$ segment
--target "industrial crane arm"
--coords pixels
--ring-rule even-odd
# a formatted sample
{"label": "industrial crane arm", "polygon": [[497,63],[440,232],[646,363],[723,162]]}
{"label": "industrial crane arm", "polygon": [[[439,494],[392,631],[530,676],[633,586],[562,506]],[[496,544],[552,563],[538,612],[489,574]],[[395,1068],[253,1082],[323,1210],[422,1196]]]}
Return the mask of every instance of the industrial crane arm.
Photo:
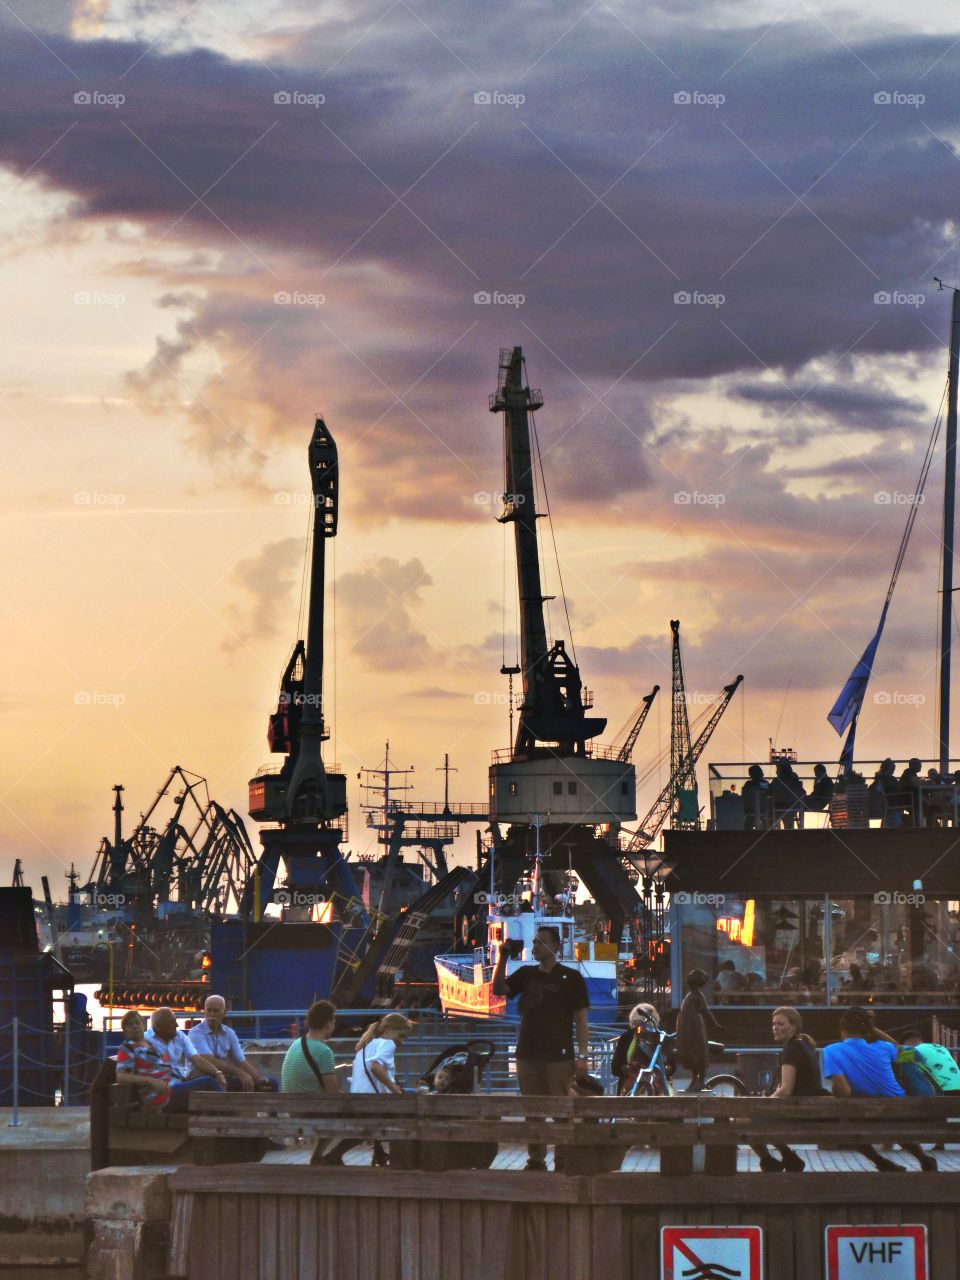
{"label": "industrial crane arm", "polygon": [[627,855],[640,852],[648,848],[656,838],[670,813],[678,780],[688,775],[693,770],[732,698],[743,680],[743,675],[738,675],[735,681],[724,687],[723,692],[689,751],[680,762],[625,849]]}
{"label": "industrial crane arm", "polygon": [[620,743],[616,758],[619,762],[628,763],[631,759],[638,737],[652,705],[660,689],[660,685],[655,685],[649,694],[644,697],[614,741],[614,747]]}

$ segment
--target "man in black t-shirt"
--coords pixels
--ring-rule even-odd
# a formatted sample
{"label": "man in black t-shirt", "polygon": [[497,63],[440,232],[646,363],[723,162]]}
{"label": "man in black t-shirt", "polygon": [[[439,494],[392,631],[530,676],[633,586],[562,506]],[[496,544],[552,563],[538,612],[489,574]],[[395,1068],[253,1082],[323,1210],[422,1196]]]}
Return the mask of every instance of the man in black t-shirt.
{"label": "man in black t-shirt", "polygon": [[[551,926],[541,926],[534,937],[532,949],[536,966],[523,966],[506,977],[507,949],[501,946],[493,981],[493,994],[519,997],[518,1005],[521,1021],[516,1054],[518,1082],[522,1095],[569,1096],[576,1075],[586,1075],[588,1068],[588,996],[585,982],[578,972],[559,963],[557,957],[562,947],[559,931]],[[527,1169],[545,1170],[546,1145],[529,1144]],[[576,1031],[576,1056],[574,1050],[574,1027]]]}

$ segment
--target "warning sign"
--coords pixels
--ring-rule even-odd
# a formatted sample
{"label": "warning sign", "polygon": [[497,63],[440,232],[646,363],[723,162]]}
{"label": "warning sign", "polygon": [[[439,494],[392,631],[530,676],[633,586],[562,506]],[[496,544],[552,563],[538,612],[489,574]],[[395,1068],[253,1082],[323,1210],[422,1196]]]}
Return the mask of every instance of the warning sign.
{"label": "warning sign", "polygon": [[670,1226],[661,1229],[661,1280],[762,1280],[762,1229],[757,1226]]}
{"label": "warning sign", "polygon": [[834,1225],[826,1227],[827,1280],[928,1280],[926,1227],[922,1225],[898,1225]]}

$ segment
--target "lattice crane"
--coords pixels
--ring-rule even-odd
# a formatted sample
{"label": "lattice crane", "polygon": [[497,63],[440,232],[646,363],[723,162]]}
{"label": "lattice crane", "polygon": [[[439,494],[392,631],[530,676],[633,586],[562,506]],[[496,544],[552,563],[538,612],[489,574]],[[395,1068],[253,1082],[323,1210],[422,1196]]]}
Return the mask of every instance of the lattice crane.
{"label": "lattice crane", "polygon": [[624,850],[625,855],[629,858],[648,849],[676,807],[679,781],[695,775],[696,765],[726,709],[743,680],[743,675],[738,675],[734,682],[725,686],[718,700],[710,710],[707,718],[687,752],[672,772],[670,778]]}
{"label": "lattice crane", "polygon": [[644,696],[614,740],[612,746],[617,751],[616,758],[619,762],[626,763],[630,762],[638,737],[652,705],[660,689],[660,685],[655,685],[649,694]]}

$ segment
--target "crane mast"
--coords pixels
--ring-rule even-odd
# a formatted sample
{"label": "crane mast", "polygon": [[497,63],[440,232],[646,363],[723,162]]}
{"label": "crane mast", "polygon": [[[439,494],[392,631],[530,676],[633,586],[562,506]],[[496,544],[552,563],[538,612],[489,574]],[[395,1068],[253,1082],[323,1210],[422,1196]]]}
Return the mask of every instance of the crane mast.
{"label": "crane mast", "polygon": [[308,449],[313,505],[306,640],[298,639],[282,676],[277,711],[270,716],[268,740],[272,752],[286,755],[280,770],[263,769],[249,782],[250,815],[259,821],[273,821],[292,826],[325,826],[346,814],[346,778],[337,771],[327,772],[322,757],[322,744],[329,736],[323,709],[325,542],[337,534],[339,485],[337,446],[322,417],[316,419]]}
{"label": "crane mast", "polygon": [[564,640],[558,640],[548,649],[543,611],[544,597],[542,590],[536,523],[541,516],[535,509],[535,490],[529,414],[543,406],[542,392],[526,387],[521,347],[501,349],[497,391],[490,397],[490,412],[503,412],[505,472],[504,510],[499,520],[514,526],[520,613],[521,674],[524,692],[513,749],[515,760],[530,759],[545,747],[553,755],[586,755],[586,742],[603,731],[606,719],[584,715],[589,706],[584,697],[579,670],[566,651]]}
{"label": "crane mast", "polygon": [[689,778],[692,773],[695,778],[696,764],[731,700],[743,680],[743,675],[738,675],[735,681],[727,685],[686,755],[680,762],[623,852],[629,857],[646,849],[652,844],[677,804],[677,778]]}

